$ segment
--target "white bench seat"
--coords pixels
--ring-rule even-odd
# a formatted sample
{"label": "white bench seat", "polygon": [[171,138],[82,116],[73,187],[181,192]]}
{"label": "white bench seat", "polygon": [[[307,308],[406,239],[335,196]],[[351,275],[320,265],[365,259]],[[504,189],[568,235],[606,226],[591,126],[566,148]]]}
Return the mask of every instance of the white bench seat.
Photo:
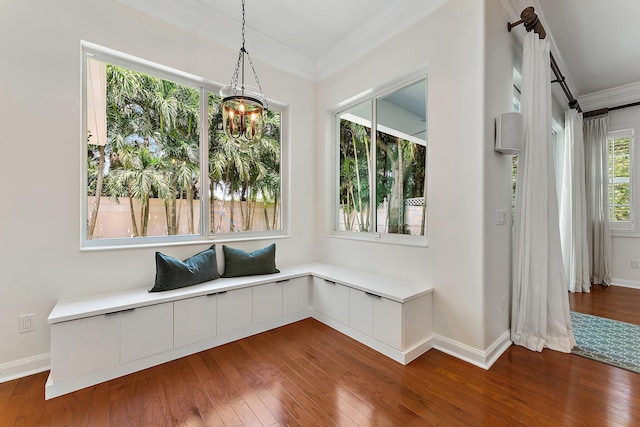
{"label": "white bench seat", "polygon": [[313,317],[401,363],[408,363],[430,348],[432,336],[431,321],[432,289],[414,283],[378,276],[328,264],[313,263],[281,267],[279,273],[266,275],[223,278],[175,290],[150,293],[147,287],[109,293],[59,300],[47,318],[51,328],[51,371],[44,391],[47,399],[146,368],[309,317]]}

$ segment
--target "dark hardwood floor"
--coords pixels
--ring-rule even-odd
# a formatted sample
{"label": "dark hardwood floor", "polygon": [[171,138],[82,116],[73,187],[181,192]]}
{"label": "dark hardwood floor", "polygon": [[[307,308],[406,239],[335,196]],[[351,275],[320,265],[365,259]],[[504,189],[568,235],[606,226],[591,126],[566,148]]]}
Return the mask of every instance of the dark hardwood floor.
{"label": "dark hardwood floor", "polygon": [[[44,401],[44,388],[47,372],[0,384],[0,426],[205,426],[228,425],[262,426],[281,425],[322,426],[328,425],[355,426],[451,425],[456,426],[565,426],[640,425],[640,375],[581,357],[547,350],[537,353],[515,346],[510,347],[489,370],[484,370],[435,350],[431,350],[407,366],[402,366],[313,319],[302,321],[50,400]],[[592,294],[572,295],[572,309],[597,306],[599,315],[625,312],[626,319],[638,324],[638,310],[627,310],[627,301],[635,297],[636,308],[640,292],[620,291],[620,308],[604,308],[595,300],[618,298],[616,289],[593,290]]]}
{"label": "dark hardwood floor", "polygon": [[617,286],[611,286],[593,285],[590,293],[569,293],[570,306],[572,310],[584,313],[635,324],[640,324],[640,290],[636,289]]}

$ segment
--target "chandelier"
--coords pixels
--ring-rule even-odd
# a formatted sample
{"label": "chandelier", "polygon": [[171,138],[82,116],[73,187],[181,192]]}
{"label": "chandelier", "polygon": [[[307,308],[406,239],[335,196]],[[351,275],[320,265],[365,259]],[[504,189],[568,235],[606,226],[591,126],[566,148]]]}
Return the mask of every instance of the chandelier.
{"label": "chandelier", "polygon": [[[219,91],[222,98],[223,128],[226,135],[230,140],[242,145],[259,142],[263,134],[264,128],[264,110],[268,109],[266,98],[263,94],[259,79],[251,58],[245,47],[245,0],[242,0],[242,43],[230,85],[224,87]],[[245,55],[253,72],[258,88],[245,85]]]}

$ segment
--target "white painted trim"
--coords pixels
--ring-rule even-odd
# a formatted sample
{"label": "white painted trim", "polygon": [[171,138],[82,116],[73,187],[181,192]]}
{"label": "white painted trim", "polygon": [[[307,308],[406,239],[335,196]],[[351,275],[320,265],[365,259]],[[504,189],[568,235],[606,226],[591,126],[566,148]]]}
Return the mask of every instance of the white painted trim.
{"label": "white painted trim", "polygon": [[341,41],[339,45],[333,47],[317,58],[317,66],[316,81],[322,81],[377,47],[399,34],[426,17],[447,3],[450,0],[415,0],[412,2],[399,4],[392,2],[388,2],[388,7],[377,14],[371,19],[367,20],[360,26],[352,30],[350,34]]}
{"label": "white painted trim", "polygon": [[0,383],[9,381],[46,371],[50,369],[50,353],[46,353],[39,355],[30,357],[2,364],[0,364]]}
{"label": "white painted trim", "polygon": [[629,84],[580,96],[578,99],[583,111],[590,111],[604,108],[608,108],[635,102],[640,101],[640,82],[638,82]]}
{"label": "white painted trim", "polygon": [[300,312],[233,332],[196,343],[140,359],[76,377],[54,382],[49,374],[45,387],[45,396],[46,400],[84,388],[155,366],[231,342],[254,335],[292,323],[305,319],[310,317],[310,310]]}
{"label": "white painted trim", "polygon": [[491,367],[500,356],[512,345],[511,337],[511,333],[508,329],[485,351],[485,362],[487,369]]}
{"label": "white painted trim", "polygon": [[617,286],[631,288],[640,289],[640,281],[628,280],[629,279],[611,278],[612,286]]}
{"label": "white painted trim", "polygon": [[433,348],[477,366],[488,370],[493,364],[507,349],[511,344],[510,335],[510,331],[505,331],[487,350],[483,351],[437,334],[434,334],[433,343]]}
{"label": "white painted trim", "polygon": [[[522,9],[522,5],[520,4],[519,0],[498,0],[503,9],[507,14],[509,18],[510,22],[515,22],[520,19],[519,15],[520,15]],[[505,31],[506,29],[506,22],[505,24]]]}
{"label": "white painted trim", "polygon": [[[426,141],[422,139],[412,136],[398,130],[390,128],[384,125],[378,124],[377,126],[377,130],[392,136],[406,140],[418,145],[426,146]],[[342,114],[340,118],[363,126],[371,129],[371,121],[360,117],[350,113]]]}
{"label": "white painted trim", "polygon": [[401,364],[406,365],[432,348],[433,339],[429,338],[423,342],[406,351],[401,351],[379,341],[331,318],[323,314],[313,310],[311,317],[353,339],[369,347]]}
{"label": "white painted trim", "polygon": [[[196,0],[182,0],[178,2],[171,0],[115,0],[116,2],[131,8],[190,33],[198,35],[237,52],[240,47],[240,24],[238,20],[219,14],[204,2]],[[250,42],[248,49],[251,53],[252,57],[296,75],[311,80],[315,80],[316,74],[316,66],[313,58],[251,28],[247,26],[246,31],[247,38]],[[213,23],[211,18],[215,18],[215,26]]]}
{"label": "white painted trim", "polygon": [[[388,1],[388,7],[382,9],[374,16],[353,29],[335,45],[317,57],[301,52],[250,27],[246,27],[246,32],[252,57],[285,71],[312,81],[317,82],[327,78],[342,68],[423,19],[448,2],[449,0],[414,0],[400,5]],[[184,0],[177,2],[170,0],[115,0],[116,2],[186,31],[206,38],[228,48],[236,50],[240,47],[238,37],[240,24],[237,20],[219,14],[204,2],[197,0]],[[215,17],[215,25],[209,20],[203,17]]]}

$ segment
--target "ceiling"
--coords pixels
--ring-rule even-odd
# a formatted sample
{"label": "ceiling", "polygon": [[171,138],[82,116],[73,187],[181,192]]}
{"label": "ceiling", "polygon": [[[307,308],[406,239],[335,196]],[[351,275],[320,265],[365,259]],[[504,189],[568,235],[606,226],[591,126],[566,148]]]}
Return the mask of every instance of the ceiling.
{"label": "ceiling", "polygon": [[576,97],[640,81],[640,0],[538,0],[542,11],[545,28],[550,32],[577,91]]}
{"label": "ceiling", "polygon": [[[449,0],[332,0],[312,1],[290,0],[246,0],[246,47],[253,58],[285,69],[289,72],[316,81],[323,80],[354,60],[422,19]],[[640,0],[499,0],[516,17],[525,6],[533,5],[550,35],[562,72],[566,75],[575,98],[636,82],[640,88]],[[113,0],[139,11],[237,50],[241,43],[241,0]]]}
{"label": "ceiling", "polygon": [[[323,0],[319,1],[283,0],[246,0],[246,48],[252,57],[285,69],[294,74],[316,81],[320,81],[430,14],[449,0]],[[240,0],[114,0],[120,3],[178,27],[198,34],[236,50],[241,47],[241,27],[242,9]]]}

